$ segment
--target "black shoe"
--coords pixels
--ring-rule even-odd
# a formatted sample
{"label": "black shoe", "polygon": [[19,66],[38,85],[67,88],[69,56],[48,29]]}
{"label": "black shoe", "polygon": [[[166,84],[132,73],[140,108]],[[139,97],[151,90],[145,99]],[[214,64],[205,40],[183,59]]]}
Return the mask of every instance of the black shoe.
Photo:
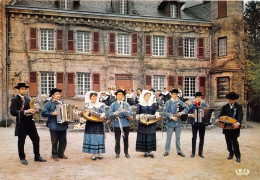
{"label": "black shoe", "polygon": [[92,156],[93,157],[91,158],[94,162],[96,160],[96,156]]}
{"label": "black shoe", "polygon": [[104,158],[102,157],[104,156],[100,155],[97,157],[101,160]]}
{"label": "black shoe", "polygon": [[240,160],[242,159],[238,158],[237,157],[236,162],[240,163],[242,161]]}
{"label": "black shoe", "polygon": [[178,153],[179,156],[184,157],[186,156],[182,153]]}
{"label": "black shoe", "polygon": [[116,154],[116,156],[114,157],[119,158],[120,156],[120,154]]}
{"label": "black shoe", "polygon": [[23,159],[19,161],[21,162],[21,163],[25,165],[29,164],[28,163],[26,159]]}
{"label": "black shoe", "polygon": [[233,155],[231,154],[230,154],[227,159],[229,160],[233,159]]}
{"label": "black shoe", "polygon": [[204,155],[202,154],[198,155],[202,158],[204,158]]}
{"label": "black shoe", "polygon": [[168,156],[169,154],[170,153],[166,152],[165,151],[164,156]]}
{"label": "black shoe", "polygon": [[48,160],[46,160],[41,157],[38,157],[34,159],[34,161],[41,162],[46,162]]}
{"label": "black shoe", "polygon": [[63,154],[64,155],[58,157],[61,159],[68,159],[68,157]]}
{"label": "black shoe", "polygon": [[153,158],[154,158],[154,155],[153,154],[149,154],[150,157]]}
{"label": "black shoe", "polygon": [[126,158],[130,158],[130,156],[128,153],[126,154],[125,155]]}
{"label": "black shoe", "polygon": [[192,153],[191,156],[192,158],[196,155]]}
{"label": "black shoe", "polygon": [[146,153],[145,152],[144,157],[148,157],[148,153]]}

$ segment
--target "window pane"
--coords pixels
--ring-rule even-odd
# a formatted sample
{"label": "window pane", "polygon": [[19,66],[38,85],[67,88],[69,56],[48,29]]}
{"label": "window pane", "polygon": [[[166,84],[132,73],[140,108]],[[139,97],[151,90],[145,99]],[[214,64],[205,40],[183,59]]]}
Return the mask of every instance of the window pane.
{"label": "window pane", "polygon": [[153,55],[156,56],[164,56],[165,54],[165,37],[163,36],[153,36]]}
{"label": "window pane", "polygon": [[193,38],[185,38],[184,41],[184,51],[185,57],[195,57],[195,39]]}
{"label": "window pane", "polygon": [[55,88],[55,86],[54,73],[52,72],[41,72],[41,94],[44,95],[48,94],[51,89]]}
{"label": "window pane", "polygon": [[128,35],[120,35],[120,34],[116,37],[118,37],[117,50],[118,54],[124,54],[126,55],[130,53],[130,36]]}
{"label": "window pane", "polygon": [[153,76],[153,89],[157,90],[161,90],[162,91],[164,87],[164,81],[165,77],[163,76]]}
{"label": "window pane", "polygon": [[219,39],[219,56],[227,55],[226,54],[226,38],[223,38]]}
{"label": "window pane", "polygon": [[90,87],[91,89],[90,74],[91,73],[78,73],[77,86],[78,87],[77,90],[77,94],[80,95],[85,95],[86,92],[91,90]]}
{"label": "window pane", "polygon": [[184,86],[184,96],[189,97],[194,97],[195,91],[195,77],[185,77]]}
{"label": "window pane", "polygon": [[90,32],[82,32],[78,31],[77,34],[77,51],[80,52],[90,52],[91,48],[91,36]]}

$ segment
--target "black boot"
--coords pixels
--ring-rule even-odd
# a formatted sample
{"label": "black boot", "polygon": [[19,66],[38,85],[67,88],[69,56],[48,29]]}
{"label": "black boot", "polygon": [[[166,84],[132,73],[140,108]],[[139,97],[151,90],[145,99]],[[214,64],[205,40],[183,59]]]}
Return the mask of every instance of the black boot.
{"label": "black boot", "polygon": [[233,159],[233,155],[234,154],[230,153],[227,159],[229,160]]}

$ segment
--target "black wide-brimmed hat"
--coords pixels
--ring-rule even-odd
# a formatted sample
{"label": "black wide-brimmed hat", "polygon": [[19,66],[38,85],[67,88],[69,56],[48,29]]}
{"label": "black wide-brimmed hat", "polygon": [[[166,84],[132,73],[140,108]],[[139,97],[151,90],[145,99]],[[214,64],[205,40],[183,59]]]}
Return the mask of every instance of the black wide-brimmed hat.
{"label": "black wide-brimmed hat", "polygon": [[156,91],[152,88],[152,89],[149,90],[153,92],[154,92]]}
{"label": "black wide-brimmed hat", "polygon": [[173,93],[177,93],[178,95],[179,91],[178,90],[173,88],[170,92],[172,94]]}
{"label": "black wide-brimmed hat", "polygon": [[115,94],[117,97],[117,93],[121,92],[121,94],[122,92],[125,97],[126,93],[124,90],[120,89],[118,89],[115,93]]}
{"label": "black wide-brimmed hat", "polygon": [[22,87],[28,88],[30,87],[25,84],[27,83],[18,83],[14,88],[16,89],[20,89]]}
{"label": "black wide-brimmed hat", "polygon": [[202,92],[196,92],[194,96],[196,97],[199,96],[203,96]]}
{"label": "black wide-brimmed hat", "polygon": [[226,98],[231,100],[235,100],[239,98],[239,95],[234,92],[231,92],[227,94],[226,97]]}
{"label": "black wide-brimmed hat", "polygon": [[51,97],[54,93],[58,92],[62,92],[62,90],[60,89],[55,88],[51,90],[50,89],[49,97]]}

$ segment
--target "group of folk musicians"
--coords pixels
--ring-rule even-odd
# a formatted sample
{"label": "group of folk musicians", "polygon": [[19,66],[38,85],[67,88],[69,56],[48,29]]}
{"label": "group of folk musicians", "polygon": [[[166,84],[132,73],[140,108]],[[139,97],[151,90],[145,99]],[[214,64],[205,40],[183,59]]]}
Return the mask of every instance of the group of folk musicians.
{"label": "group of folk musicians", "polygon": [[[185,157],[180,146],[180,139],[182,119],[183,114],[189,117],[192,128],[192,150],[191,157],[194,158],[196,151],[196,145],[197,133],[199,130],[199,146],[198,155],[204,159],[203,150],[206,123],[195,121],[195,110],[208,107],[202,100],[203,95],[200,91],[195,93],[195,101],[188,105],[183,102],[184,100],[178,97],[180,93],[180,89],[173,89],[169,92],[171,98],[167,100],[163,108],[163,114],[166,118],[167,130],[167,135],[164,156],[168,156],[170,151],[172,134],[175,130],[177,156]],[[131,121],[133,113],[130,105],[125,99],[127,94],[122,88],[114,92],[116,100],[110,104],[109,109],[108,117],[106,117],[105,108],[105,103],[99,101],[99,93],[92,91],[86,93],[85,108],[94,112],[103,120],[110,119],[105,122],[112,121],[115,135],[115,158],[120,158],[120,140],[122,134],[124,145],[124,154],[126,158],[130,158],[128,150],[129,145],[128,140],[130,128],[129,121]],[[18,90],[18,94],[11,101],[10,112],[16,119],[15,136],[18,136],[18,150],[20,161],[24,166],[28,164],[24,151],[24,147],[26,136],[29,136],[33,144],[34,160],[38,162],[47,162],[40,155],[39,143],[40,139],[32,116],[36,113],[35,109],[30,108],[30,99],[25,97],[28,86],[26,83],[18,83],[14,88]],[[154,99],[154,92],[150,90],[140,90],[138,100],[136,104],[136,119],[139,120],[136,141],[136,152],[144,152],[144,157],[148,157],[155,158],[151,151],[156,151],[156,123],[146,124],[140,122],[144,114],[157,120],[162,118],[158,112],[158,104]],[[58,123],[56,117],[60,114],[57,110],[57,106],[62,103],[60,99],[62,90],[54,88],[49,92],[50,101],[46,103],[41,115],[48,118],[47,122],[47,126],[50,130],[50,134],[52,147],[52,157],[54,161],[69,158],[64,154],[67,143],[67,136],[68,122]],[[221,117],[225,117],[232,118],[236,120],[230,128],[223,128],[223,134],[225,134],[227,149],[229,152],[228,160],[231,160],[235,154],[237,163],[241,162],[241,157],[238,140],[243,116],[242,106],[236,103],[236,99],[240,96],[234,92],[230,92],[226,96],[228,103],[223,106],[216,123],[220,124]],[[102,155],[105,151],[104,123],[86,120],[82,152],[92,154],[91,160],[103,159]],[[84,115],[83,111],[79,114]]]}

